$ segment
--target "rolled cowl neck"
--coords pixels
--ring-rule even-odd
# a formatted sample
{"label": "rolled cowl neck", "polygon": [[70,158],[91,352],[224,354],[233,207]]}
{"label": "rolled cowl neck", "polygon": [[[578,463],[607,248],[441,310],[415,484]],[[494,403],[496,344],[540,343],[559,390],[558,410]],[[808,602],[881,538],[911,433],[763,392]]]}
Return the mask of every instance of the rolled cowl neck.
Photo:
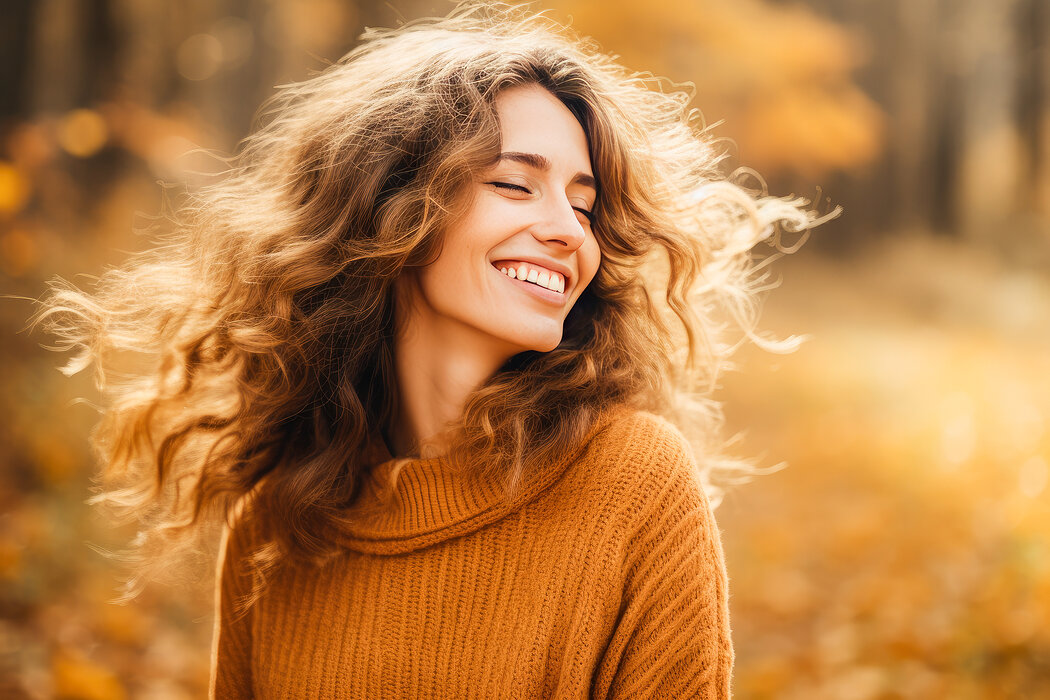
{"label": "rolled cowl neck", "polygon": [[[332,535],[338,544],[356,552],[384,555],[404,554],[476,531],[509,515],[536,499],[560,479],[566,471],[584,452],[595,436],[628,409],[623,404],[600,410],[584,438],[557,459],[523,474],[516,488],[508,493],[503,475],[488,476],[470,473],[451,464],[446,455],[424,458],[395,459],[382,440],[373,441],[372,453],[374,467],[364,476],[361,490]],[[401,461],[394,488],[390,489],[390,476]]]}

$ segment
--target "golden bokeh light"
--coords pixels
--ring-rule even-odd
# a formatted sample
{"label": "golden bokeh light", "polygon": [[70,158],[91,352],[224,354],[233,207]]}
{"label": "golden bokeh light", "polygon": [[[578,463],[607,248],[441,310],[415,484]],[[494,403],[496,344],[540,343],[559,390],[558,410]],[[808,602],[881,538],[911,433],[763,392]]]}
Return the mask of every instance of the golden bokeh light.
{"label": "golden bokeh light", "polygon": [[30,194],[30,184],[20,171],[10,162],[0,161],[0,215],[17,213],[25,204]]}
{"label": "golden bokeh light", "polygon": [[176,56],[176,65],[180,75],[188,80],[195,81],[203,81],[213,76],[219,69],[223,61],[223,44],[214,36],[210,34],[195,34],[182,42],[178,49]]}
{"label": "golden bokeh light", "polygon": [[101,115],[96,111],[89,109],[78,109],[70,112],[63,117],[59,125],[58,134],[59,143],[65,151],[74,156],[84,158],[94,155],[105,145],[109,135],[107,124]]}

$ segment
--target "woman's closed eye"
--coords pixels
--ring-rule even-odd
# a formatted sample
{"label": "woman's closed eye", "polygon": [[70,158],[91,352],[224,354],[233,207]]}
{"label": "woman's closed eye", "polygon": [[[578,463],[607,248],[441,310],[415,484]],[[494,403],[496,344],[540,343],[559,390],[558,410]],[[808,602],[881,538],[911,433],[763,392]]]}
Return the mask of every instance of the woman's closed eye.
{"label": "woman's closed eye", "polygon": [[[497,181],[485,183],[498,189],[525,195],[532,194],[531,190],[525,186],[513,183]],[[582,207],[572,206],[574,210],[585,217],[588,223],[594,225],[595,217],[592,211]]]}

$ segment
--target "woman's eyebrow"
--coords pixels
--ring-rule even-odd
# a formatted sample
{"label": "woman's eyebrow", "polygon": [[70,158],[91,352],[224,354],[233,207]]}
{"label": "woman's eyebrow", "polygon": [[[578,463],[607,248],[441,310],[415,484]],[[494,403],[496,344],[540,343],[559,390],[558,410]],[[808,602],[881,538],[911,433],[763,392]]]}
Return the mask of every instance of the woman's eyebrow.
{"label": "woman's eyebrow", "polygon": [[[521,163],[538,170],[545,171],[549,171],[552,166],[550,160],[541,154],[518,152],[503,152],[500,156],[500,160],[508,160]],[[580,172],[572,180],[570,184],[579,184],[597,190],[597,183],[593,176]]]}

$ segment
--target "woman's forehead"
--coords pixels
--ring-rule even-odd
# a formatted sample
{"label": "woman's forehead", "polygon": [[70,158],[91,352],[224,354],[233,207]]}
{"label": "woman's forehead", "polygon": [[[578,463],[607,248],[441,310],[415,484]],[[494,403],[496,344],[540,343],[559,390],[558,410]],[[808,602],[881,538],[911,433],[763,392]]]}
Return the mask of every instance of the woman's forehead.
{"label": "woman's forehead", "polygon": [[547,90],[537,85],[523,85],[502,91],[494,101],[499,120],[503,153],[519,154],[518,161],[528,161],[530,155],[535,156],[533,164],[546,165],[559,170],[572,170],[571,176],[581,173],[592,177],[589,148],[586,134],[576,118],[560,100]]}

